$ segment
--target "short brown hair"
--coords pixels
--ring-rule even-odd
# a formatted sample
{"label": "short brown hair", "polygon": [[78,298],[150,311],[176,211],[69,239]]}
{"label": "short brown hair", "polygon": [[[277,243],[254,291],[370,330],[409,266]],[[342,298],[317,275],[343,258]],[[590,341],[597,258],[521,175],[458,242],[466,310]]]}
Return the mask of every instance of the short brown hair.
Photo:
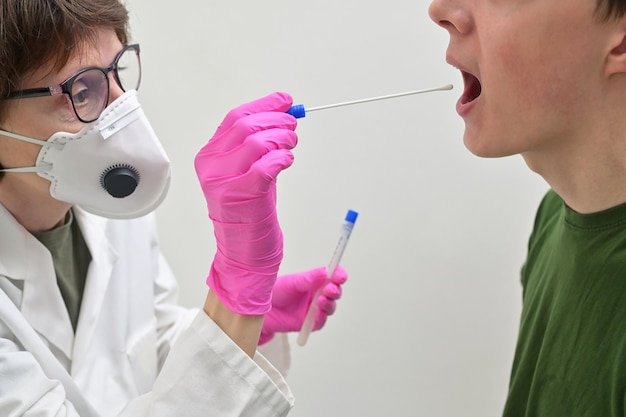
{"label": "short brown hair", "polygon": [[618,19],[622,17],[626,14],[626,0],[597,0],[597,6],[596,13],[599,18],[603,21],[607,21],[613,19]]}
{"label": "short brown hair", "polygon": [[[52,65],[52,70],[60,70],[68,61],[78,45],[85,42],[95,42],[96,31],[103,28],[114,30],[122,44],[128,44],[128,10],[119,0],[0,0],[0,98],[5,97],[10,91],[18,89],[24,77],[45,65]],[[5,117],[6,101],[0,99],[0,121]]]}

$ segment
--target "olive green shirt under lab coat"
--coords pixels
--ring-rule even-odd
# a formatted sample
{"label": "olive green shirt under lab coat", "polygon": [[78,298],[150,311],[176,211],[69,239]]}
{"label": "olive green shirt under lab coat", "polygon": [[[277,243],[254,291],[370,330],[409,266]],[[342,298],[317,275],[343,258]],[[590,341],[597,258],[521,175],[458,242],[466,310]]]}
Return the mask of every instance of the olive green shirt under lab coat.
{"label": "olive green shirt under lab coat", "polygon": [[503,415],[509,417],[626,417],[626,204],[598,213],[581,215],[568,208],[554,192],[550,191],[544,199],[538,211],[530,241],[527,261],[522,270],[523,308],[508,397]]}
{"label": "olive green shirt under lab coat", "polygon": [[85,281],[91,257],[79,227],[74,218],[73,211],[69,210],[63,225],[49,231],[32,233],[49,250],[53,259],[58,285],[69,314],[74,331],[76,330],[79,312],[85,286]]}

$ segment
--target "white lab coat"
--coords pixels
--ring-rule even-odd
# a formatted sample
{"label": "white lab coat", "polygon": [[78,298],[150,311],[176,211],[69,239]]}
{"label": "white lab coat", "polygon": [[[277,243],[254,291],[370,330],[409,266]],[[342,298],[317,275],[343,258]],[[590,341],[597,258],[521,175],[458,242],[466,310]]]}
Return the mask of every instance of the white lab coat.
{"label": "white lab coat", "polygon": [[[153,215],[133,220],[110,220],[88,214],[76,208],[75,215],[92,256],[88,272],[78,325],[75,334],[58,287],[50,254],[45,247],[29,233],[0,204],[0,288],[17,308],[4,299],[0,314],[0,416],[109,416],[203,416],[285,416],[293,404],[293,398],[281,374],[259,353],[252,360],[233,343],[202,310],[189,311],[176,305],[176,282],[159,249]],[[64,385],[58,372],[71,375]]]}

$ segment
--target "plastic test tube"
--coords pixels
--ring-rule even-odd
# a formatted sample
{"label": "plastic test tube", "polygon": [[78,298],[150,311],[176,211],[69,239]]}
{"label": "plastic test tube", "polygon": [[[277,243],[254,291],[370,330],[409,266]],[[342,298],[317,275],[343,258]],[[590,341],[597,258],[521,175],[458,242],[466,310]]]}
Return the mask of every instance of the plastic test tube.
{"label": "plastic test tube", "polygon": [[345,220],[342,226],[339,239],[331,259],[327,268],[327,278],[324,284],[316,291],[306,315],[301,329],[296,342],[301,346],[305,345],[309,335],[313,328],[316,314],[318,309],[316,301],[321,294],[323,289],[332,277],[340,261],[359,213],[350,209],[346,215]]}
{"label": "plastic test tube", "polygon": [[430,92],[437,91],[450,90],[454,87],[450,84],[448,84],[440,87],[406,92],[387,95],[357,100],[326,105],[309,108],[305,110],[304,104],[295,104],[286,112],[297,118],[304,118],[308,112],[356,104],[393,98]]}

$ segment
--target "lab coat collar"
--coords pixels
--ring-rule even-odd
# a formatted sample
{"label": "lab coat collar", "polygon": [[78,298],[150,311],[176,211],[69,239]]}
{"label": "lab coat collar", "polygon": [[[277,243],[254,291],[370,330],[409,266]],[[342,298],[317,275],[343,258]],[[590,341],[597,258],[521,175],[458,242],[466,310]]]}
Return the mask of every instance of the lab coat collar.
{"label": "lab coat collar", "polygon": [[0,205],[0,229],[2,233],[0,240],[0,274],[15,280],[24,281],[21,303],[18,307],[23,315],[36,331],[62,351],[70,359],[74,341],[74,334],[68,313],[57,284],[52,258],[48,250],[29,232],[20,224],[4,206]]}

